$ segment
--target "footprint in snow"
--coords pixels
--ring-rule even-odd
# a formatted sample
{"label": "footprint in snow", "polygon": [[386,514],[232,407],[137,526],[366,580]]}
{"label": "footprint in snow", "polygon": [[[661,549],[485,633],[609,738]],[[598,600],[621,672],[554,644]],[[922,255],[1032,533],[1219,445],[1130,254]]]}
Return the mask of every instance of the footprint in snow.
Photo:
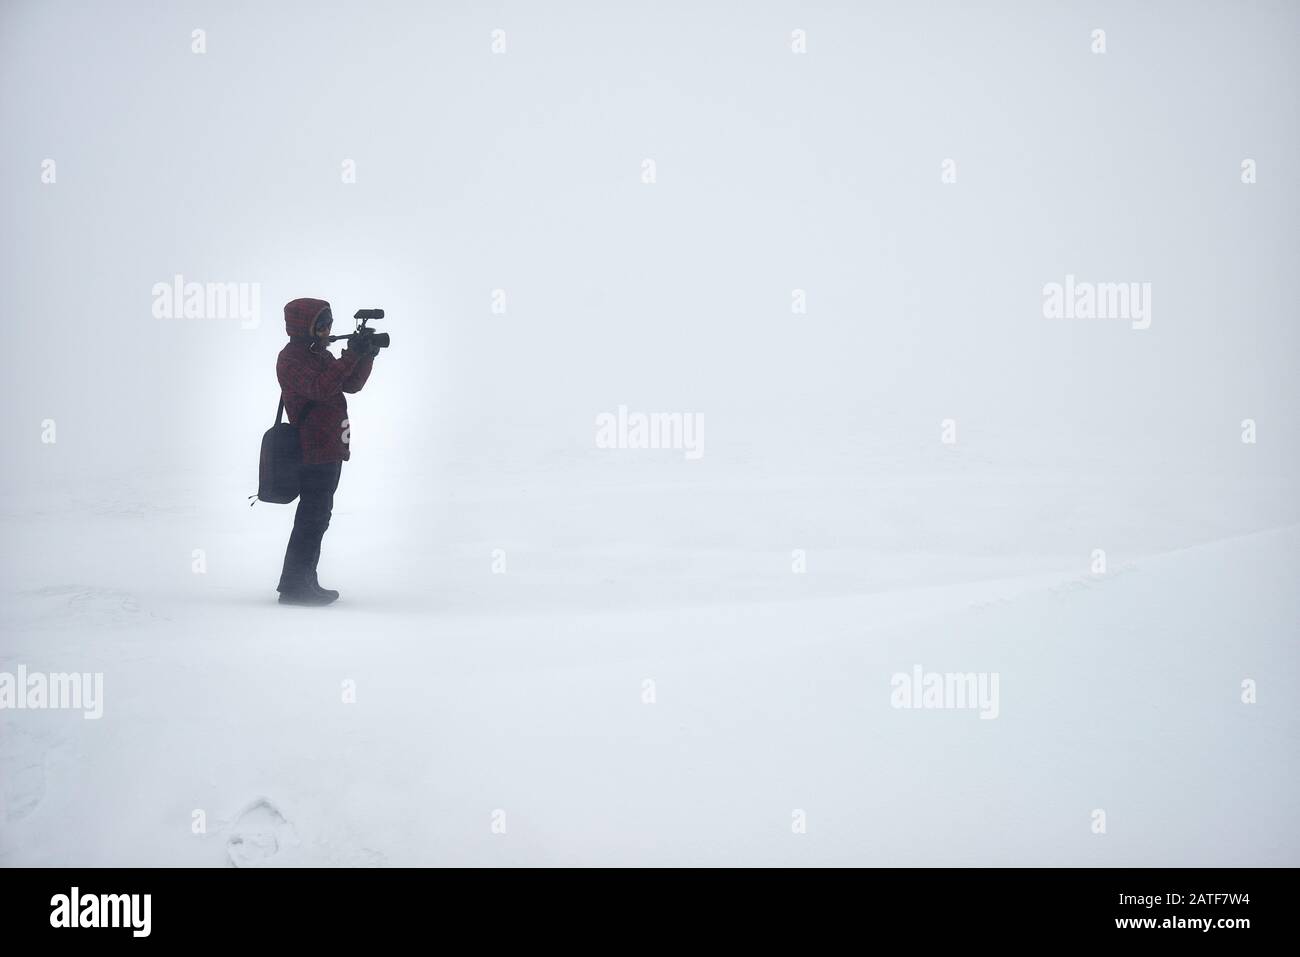
{"label": "footprint in snow", "polygon": [[29,815],[40,803],[45,794],[44,746],[32,736],[17,727],[7,727],[0,735],[0,822],[15,822]]}
{"label": "footprint in snow", "polygon": [[27,607],[34,617],[42,621],[67,619],[113,625],[138,623],[142,618],[155,617],[140,607],[137,598],[131,593],[116,589],[79,585],[61,585],[28,590],[24,593],[32,598]]}
{"label": "footprint in snow", "polygon": [[267,799],[259,798],[247,806],[236,818],[230,828],[230,834],[226,842],[227,855],[232,867],[260,867],[276,863],[275,859],[284,848],[297,842],[292,827],[280,811]]}

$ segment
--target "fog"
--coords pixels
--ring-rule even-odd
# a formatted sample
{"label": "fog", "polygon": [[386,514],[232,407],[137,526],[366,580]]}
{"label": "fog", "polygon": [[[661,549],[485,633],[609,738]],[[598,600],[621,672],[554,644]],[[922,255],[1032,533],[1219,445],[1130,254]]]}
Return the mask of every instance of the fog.
{"label": "fog", "polygon": [[[702,862],[684,797],[660,791],[688,761],[601,695],[637,696],[645,673],[674,674],[689,760],[712,753],[788,753],[785,771],[715,764],[691,800],[771,815],[785,840],[801,782],[834,806],[850,839],[795,857],[737,824],[719,840],[717,862],[1247,863],[1269,821],[1272,863],[1297,863],[1294,628],[1298,498],[1295,264],[1300,253],[1295,4],[761,3],[7,3],[0,15],[1,294],[11,360],[3,380],[4,605],[0,666],[105,671],[105,724],[124,722],[116,745],[50,715],[8,714],[11,783],[43,760],[42,783],[10,784],[0,858],[15,863],[223,863],[190,856],[186,814],[205,799],[230,820],[258,794],[354,853],[293,863]],[[409,714],[370,713],[357,761],[390,761],[377,741],[435,736],[462,792],[367,765],[365,801],[322,807],[312,770],[228,765],[229,793],[197,795],[182,771],[148,773],[158,816],[130,809],[115,768],[173,742],[156,722],[193,699],[199,738],[260,697],[226,699],[193,673],[199,661],[214,683],[263,668],[296,687],[312,667],[331,696],[341,676],[373,668],[372,701],[408,691]],[[350,407],[351,446],[321,567],[345,599],[316,619],[286,618],[273,593],[291,509],[246,501],[256,489],[258,443],[275,410],[283,304],[299,296],[329,299],[341,334],[358,308],[382,307],[393,342]],[[948,733],[883,707],[892,673],[949,667],[1003,672],[1002,693],[1021,702],[956,734],[1041,733],[988,745],[983,792],[917,799],[903,780]],[[1223,790],[1212,828],[1192,811],[1162,824],[1154,814],[1185,786],[1139,751],[1105,757],[1148,719],[1152,700],[1186,727],[1214,728],[1223,762],[1247,755],[1268,769],[1267,794]],[[600,448],[596,422],[620,409],[701,417],[703,450]],[[177,278],[256,291],[256,315],[160,316],[158,288]],[[1145,315],[1049,319],[1045,288],[1135,284]],[[1100,775],[1153,829],[1099,857],[1087,829]],[[537,826],[515,855],[472,842],[506,792]],[[796,743],[830,733],[838,748],[866,741],[900,788],[882,797],[872,776],[839,780],[841,754]],[[425,799],[448,809],[450,834],[407,835],[364,809]],[[229,734],[337,757],[320,726],[288,727],[270,713]],[[554,712],[552,768],[533,767],[524,731],[552,680],[575,709]],[[857,812],[905,815],[933,841],[874,848],[852,823]],[[1014,799],[1035,809],[967,846],[951,834]],[[1051,794],[1005,783],[1030,753],[1062,766]],[[626,815],[563,834],[566,803],[595,797]],[[1191,683],[1139,685],[1125,657],[1155,670],[1183,659]],[[1102,713],[1055,706],[1082,672]],[[91,785],[122,805],[81,817],[71,795]],[[620,784],[592,784],[571,773],[597,759],[625,771]],[[1246,677],[1273,689],[1255,713],[1237,699]],[[1098,585],[1095,549],[1130,577]],[[88,749],[88,769],[51,761],[60,748]],[[607,751],[582,736],[602,726],[622,741]],[[800,714],[796,729],[768,727],[771,713]],[[109,837],[103,814],[140,838]]]}

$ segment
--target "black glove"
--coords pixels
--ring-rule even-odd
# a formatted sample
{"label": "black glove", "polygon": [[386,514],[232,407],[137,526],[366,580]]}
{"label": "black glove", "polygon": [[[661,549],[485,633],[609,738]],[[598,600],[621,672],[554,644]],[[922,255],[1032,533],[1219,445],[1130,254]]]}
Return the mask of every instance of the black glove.
{"label": "black glove", "polygon": [[348,352],[355,352],[359,359],[372,358],[378,355],[379,351],[378,345],[374,343],[372,330],[366,328],[349,339]]}

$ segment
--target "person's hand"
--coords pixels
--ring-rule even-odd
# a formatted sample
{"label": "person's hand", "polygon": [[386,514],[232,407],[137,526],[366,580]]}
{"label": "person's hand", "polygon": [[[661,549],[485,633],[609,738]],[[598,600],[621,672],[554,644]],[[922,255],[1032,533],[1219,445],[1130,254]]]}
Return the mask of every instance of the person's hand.
{"label": "person's hand", "polygon": [[345,353],[356,356],[358,360],[376,357],[380,349],[373,342],[371,330],[367,329],[349,340]]}

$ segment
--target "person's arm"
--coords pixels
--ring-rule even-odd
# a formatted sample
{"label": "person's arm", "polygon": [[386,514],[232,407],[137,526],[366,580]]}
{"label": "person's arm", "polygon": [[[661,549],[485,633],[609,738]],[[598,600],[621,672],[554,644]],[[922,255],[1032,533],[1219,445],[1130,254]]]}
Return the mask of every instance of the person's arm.
{"label": "person's arm", "polygon": [[313,401],[322,401],[342,391],[343,383],[352,373],[360,358],[345,351],[342,357],[331,363],[322,371],[290,356],[283,356],[277,366],[277,376],[283,392],[300,396]]}
{"label": "person's arm", "polygon": [[365,355],[356,362],[351,373],[346,377],[342,384],[342,391],[346,393],[357,393],[363,388],[373,368],[374,360],[374,355]]}

